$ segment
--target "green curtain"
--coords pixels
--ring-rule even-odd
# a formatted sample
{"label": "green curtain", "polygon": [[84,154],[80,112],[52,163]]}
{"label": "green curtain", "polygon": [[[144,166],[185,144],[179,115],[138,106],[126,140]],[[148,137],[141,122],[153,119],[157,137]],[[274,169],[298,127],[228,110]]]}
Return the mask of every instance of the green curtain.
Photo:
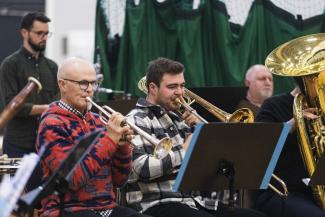
{"label": "green curtain", "polygon": [[[108,35],[109,31],[107,22],[107,18],[105,14],[105,8],[102,7],[102,4],[106,2],[105,1],[99,0],[97,2],[96,8],[95,33],[95,48],[99,48],[100,63],[101,71],[104,75],[103,87],[104,86],[111,86],[111,82],[108,81],[112,80],[112,78],[109,61],[108,62],[109,46],[109,40]],[[94,58],[94,62],[98,61],[97,57],[98,57],[96,53],[95,52]]]}
{"label": "green curtain", "polygon": [[[225,6],[221,1],[213,0],[202,1],[198,10],[192,10],[192,0],[168,0],[160,4],[155,0],[142,0],[136,7],[131,0],[127,2],[125,24],[124,31],[119,43],[116,62],[108,64],[108,68],[103,68],[105,76],[105,85],[110,88],[121,89],[136,95],[142,95],[137,86],[139,79],[144,76],[148,62],[158,57],[167,57],[182,62],[186,68],[185,75],[187,87],[228,86],[234,86],[243,85],[245,71],[252,65],[258,63],[263,64],[268,54],[275,48],[283,43],[300,36],[314,33],[325,32],[325,14],[306,20],[301,21],[285,11],[277,7],[267,0],[258,0],[254,1],[244,26],[240,26],[229,23]],[[275,93],[287,91],[293,87],[291,78],[275,77]],[[98,37],[97,26],[96,31],[96,44],[100,46],[106,46],[103,50],[107,49],[107,45],[97,42],[105,39]],[[103,56],[105,61],[109,62],[108,56]]]}

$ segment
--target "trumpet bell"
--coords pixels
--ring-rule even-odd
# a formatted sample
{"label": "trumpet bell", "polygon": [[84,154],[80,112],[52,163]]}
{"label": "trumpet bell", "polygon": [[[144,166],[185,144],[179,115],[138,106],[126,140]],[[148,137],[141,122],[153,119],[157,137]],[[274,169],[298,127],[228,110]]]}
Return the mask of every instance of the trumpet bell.
{"label": "trumpet bell", "polygon": [[161,139],[155,147],[154,151],[154,155],[157,159],[161,159],[165,157],[172,148],[172,140],[168,137],[164,137],[166,138]]}

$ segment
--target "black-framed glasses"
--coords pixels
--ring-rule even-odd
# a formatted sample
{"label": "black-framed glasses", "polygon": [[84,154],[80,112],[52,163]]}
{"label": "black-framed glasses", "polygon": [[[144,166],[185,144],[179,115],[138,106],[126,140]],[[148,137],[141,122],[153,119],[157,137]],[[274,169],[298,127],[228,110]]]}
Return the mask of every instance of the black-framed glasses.
{"label": "black-framed glasses", "polygon": [[96,90],[98,86],[99,85],[97,81],[91,81],[83,80],[79,81],[68,79],[61,79],[64,80],[79,84],[80,89],[83,90],[87,90],[89,86],[90,83],[91,85],[93,90]]}
{"label": "black-framed glasses", "polygon": [[36,31],[31,30],[29,31],[35,34],[39,37],[44,38],[45,37],[50,38],[52,36],[52,32]]}

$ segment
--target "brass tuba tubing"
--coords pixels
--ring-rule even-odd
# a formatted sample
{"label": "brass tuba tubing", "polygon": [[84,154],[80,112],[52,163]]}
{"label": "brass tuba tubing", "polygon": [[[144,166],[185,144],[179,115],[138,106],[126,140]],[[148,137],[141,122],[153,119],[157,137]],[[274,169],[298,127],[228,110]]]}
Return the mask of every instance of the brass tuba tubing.
{"label": "brass tuba tubing", "polygon": [[25,86],[9,103],[4,109],[0,115],[0,129],[4,128],[9,121],[13,118],[18,111],[23,105],[29,96],[30,96],[36,89],[38,93],[42,88],[41,84],[38,80],[33,77],[28,77],[28,82]]}
{"label": "brass tuba tubing", "polygon": [[[126,124],[127,125],[142,137],[145,139],[150,143],[155,146],[154,155],[155,157],[159,159],[161,158],[172,149],[172,141],[170,138],[166,137],[160,140],[150,135],[140,128],[125,118],[122,124]],[[107,125],[107,121],[111,116],[111,114],[117,112],[114,110],[107,105],[101,106],[100,106],[93,101],[90,97],[86,97],[86,101],[90,103],[94,106],[99,110],[100,120],[106,125]]]}

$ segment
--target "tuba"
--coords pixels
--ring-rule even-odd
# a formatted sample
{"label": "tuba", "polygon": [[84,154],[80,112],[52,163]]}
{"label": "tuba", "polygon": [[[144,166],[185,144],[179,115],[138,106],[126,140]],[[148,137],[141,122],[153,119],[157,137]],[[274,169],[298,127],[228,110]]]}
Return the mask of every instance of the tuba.
{"label": "tuba", "polygon": [[[280,46],[270,53],[267,58],[265,64],[271,71],[273,73],[282,76],[301,77],[303,81],[303,86],[302,93],[298,94],[294,99],[293,112],[297,128],[300,151],[307,171],[310,176],[314,173],[318,161],[324,152],[325,138],[324,130],[325,130],[323,122],[325,117],[325,88],[325,34],[323,33],[304,36],[294,39]],[[324,186],[312,186],[312,190],[316,203],[325,211],[325,190]],[[319,112],[319,118],[312,120],[305,120],[303,116],[303,109],[312,107],[317,108]]]}

